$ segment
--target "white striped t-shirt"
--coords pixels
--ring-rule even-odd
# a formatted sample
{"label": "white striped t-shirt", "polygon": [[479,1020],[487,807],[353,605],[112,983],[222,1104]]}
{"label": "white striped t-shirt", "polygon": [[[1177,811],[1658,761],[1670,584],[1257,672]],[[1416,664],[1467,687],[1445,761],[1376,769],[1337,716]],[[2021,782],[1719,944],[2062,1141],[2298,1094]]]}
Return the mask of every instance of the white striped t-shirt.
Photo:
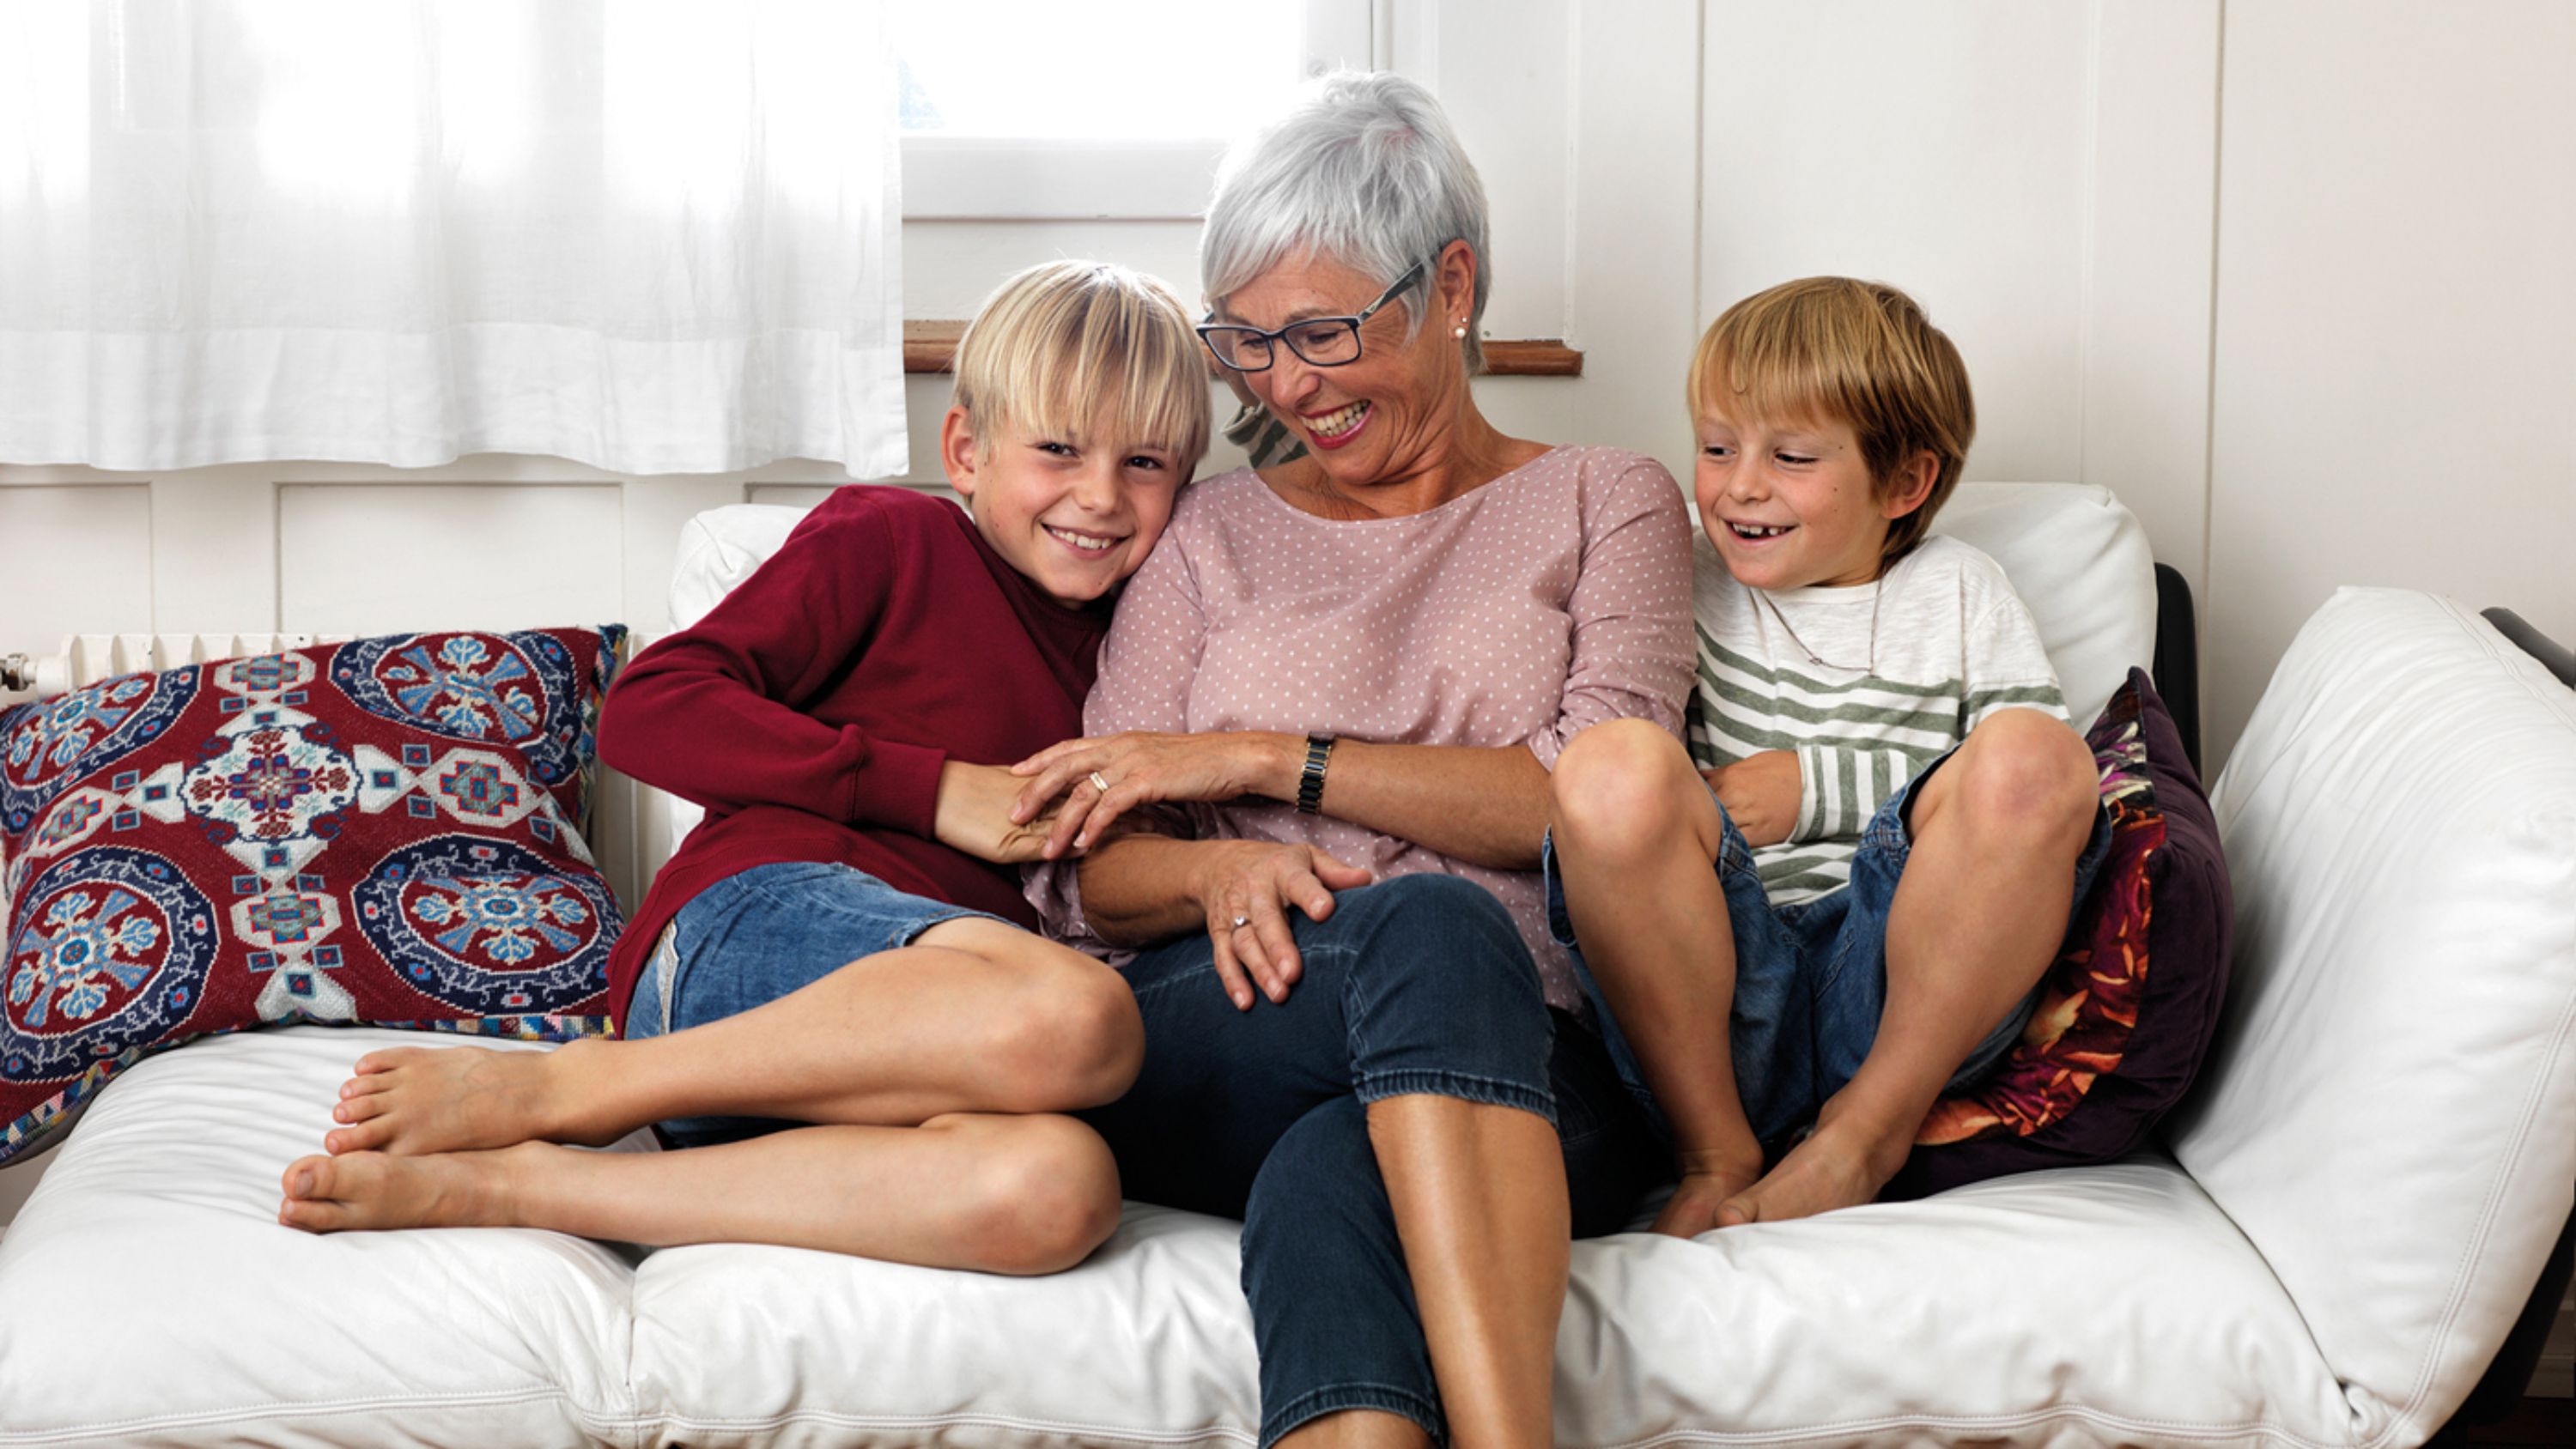
{"label": "white striped t-shirt", "polygon": [[1686,734],[1694,763],[1706,770],[1767,750],[1796,750],[1803,784],[1799,815],[1787,841],[1755,850],[1756,865],[1776,905],[1809,900],[1846,884],[1860,831],[1896,789],[1999,708],[2032,707],[2066,719],[2060,688],[2031,618],[1998,565],[1980,550],[1947,537],[1929,537],[1873,584],[1758,592],[1735,580],[1704,533],[1695,540],[1694,581],[1697,669]]}

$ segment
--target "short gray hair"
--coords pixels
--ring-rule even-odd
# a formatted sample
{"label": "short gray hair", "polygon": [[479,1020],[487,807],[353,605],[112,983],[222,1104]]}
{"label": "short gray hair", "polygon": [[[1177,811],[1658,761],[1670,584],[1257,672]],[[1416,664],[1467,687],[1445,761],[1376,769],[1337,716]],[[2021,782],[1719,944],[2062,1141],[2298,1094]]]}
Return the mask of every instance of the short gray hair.
{"label": "short gray hair", "polygon": [[[1214,304],[1292,256],[1312,252],[1392,283],[1418,261],[1432,269],[1447,242],[1465,240],[1478,261],[1464,354],[1470,374],[1482,371],[1481,321],[1491,284],[1487,202],[1479,179],[1434,97],[1420,85],[1392,73],[1343,71],[1324,75],[1290,113],[1228,151],[1204,227],[1200,257],[1204,291]],[[1437,273],[1427,269],[1424,283],[1400,299],[1418,333]]]}

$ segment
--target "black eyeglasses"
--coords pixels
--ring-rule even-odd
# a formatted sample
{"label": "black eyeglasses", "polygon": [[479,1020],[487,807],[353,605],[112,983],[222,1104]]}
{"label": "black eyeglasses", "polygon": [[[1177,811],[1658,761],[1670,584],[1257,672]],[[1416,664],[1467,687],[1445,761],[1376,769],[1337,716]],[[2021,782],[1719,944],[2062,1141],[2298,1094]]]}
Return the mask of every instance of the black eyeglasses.
{"label": "black eyeglasses", "polygon": [[1354,315],[1303,319],[1275,331],[1230,324],[1204,324],[1195,329],[1218,362],[1238,372],[1251,373],[1268,369],[1275,361],[1274,343],[1284,342],[1297,357],[1313,367],[1345,366],[1362,356],[1360,326],[1424,276],[1426,263],[1417,262],[1362,311]]}

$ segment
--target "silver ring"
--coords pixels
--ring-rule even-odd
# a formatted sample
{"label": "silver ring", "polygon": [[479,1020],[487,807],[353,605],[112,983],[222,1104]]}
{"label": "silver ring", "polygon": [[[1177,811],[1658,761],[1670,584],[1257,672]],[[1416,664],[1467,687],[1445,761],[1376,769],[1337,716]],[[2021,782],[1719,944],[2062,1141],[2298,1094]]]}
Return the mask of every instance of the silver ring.
{"label": "silver ring", "polygon": [[1232,924],[1234,928],[1239,929],[1246,927],[1249,923],[1249,917],[1242,915],[1236,915],[1233,919]]}
{"label": "silver ring", "polygon": [[1098,792],[1104,795],[1110,790],[1110,782],[1096,769],[1088,773],[1088,780]]}

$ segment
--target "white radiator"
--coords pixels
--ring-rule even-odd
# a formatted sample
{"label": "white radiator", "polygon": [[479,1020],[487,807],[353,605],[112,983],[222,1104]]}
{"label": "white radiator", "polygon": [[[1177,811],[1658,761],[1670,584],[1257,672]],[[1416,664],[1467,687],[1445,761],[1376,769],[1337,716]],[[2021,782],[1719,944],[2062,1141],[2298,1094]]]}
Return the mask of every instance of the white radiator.
{"label": "white radiator", "polygon": [[65,635],[58,654],[25,661],[16,678],[0,679],[8,688],[32,689],[36,698],[48,699],[117,675],[158,671],[211,661],[340,642],[353,637],[346,634],[119,633]]}

